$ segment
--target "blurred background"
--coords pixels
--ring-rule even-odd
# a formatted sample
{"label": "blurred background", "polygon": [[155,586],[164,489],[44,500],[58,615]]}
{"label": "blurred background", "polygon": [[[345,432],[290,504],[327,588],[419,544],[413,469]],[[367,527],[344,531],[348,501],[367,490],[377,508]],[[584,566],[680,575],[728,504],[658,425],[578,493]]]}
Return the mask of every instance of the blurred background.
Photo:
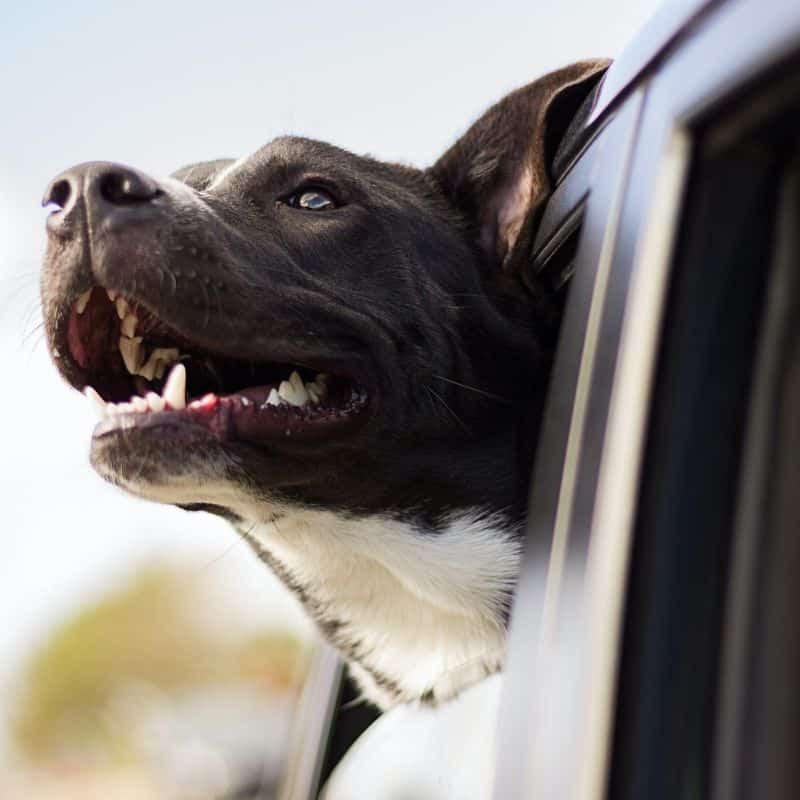
{"label": "blurred background", "polygon": [[120,494],[91,473],[86,457],[94,416],[83,398],[60,382],[45,353],[38,303],[38,269],[44,246],[44,213],[38,202],[49,178],[75,162],[104,159],[128,163],[159,176],[193,161],[247,154],[278,134],[293,133],[331,141],[352,151],[423,166],[431,163],[483,110],[507,92],[548,70],[585,57],[615,56],[653,12],[656,0],[565,0],[559,3],[511,2],[303,2],[164,3],[141,0],[133,5],[95,2],[6,4],[0,36],[0,95],[4,107],[0,138],[0,357],[5,365],[0,453],[0,498],[4,511],[0,565],[0,798],[72,798],[269,798],[280,779],[294,707],[313,645],[313,633],[294,602],[225,524],[216,519],[144,503]]}

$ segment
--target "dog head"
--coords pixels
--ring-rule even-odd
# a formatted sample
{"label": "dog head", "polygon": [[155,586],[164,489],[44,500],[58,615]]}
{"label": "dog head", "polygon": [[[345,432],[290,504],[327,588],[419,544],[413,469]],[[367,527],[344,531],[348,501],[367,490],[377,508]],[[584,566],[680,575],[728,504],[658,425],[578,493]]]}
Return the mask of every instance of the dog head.
{"label": "dog head", "polygon": [[515,506],[522,502],[531,442],[522,440],[523,420],[540,405],[550,358],[518,278],[504,268],[549,187],[547,144],[573,108],[603,65],[594,61],[558,71],[510,96],[488,112],[431,169],[419,170],[358,156],[322,142],[283,136],[239,161],[216,161],[187,167],[160,181],[119,164],[92,162],[67,170],[52,181],[43,199],[55,208],[47,219],[48,244],[41,286],[48,347],[64,378],[96,399],[103,416],[92,438],[91,461],[107,480],[148,498],[235,516],[243,497],[364,512],[414,508],[434,516],[463,505]]}

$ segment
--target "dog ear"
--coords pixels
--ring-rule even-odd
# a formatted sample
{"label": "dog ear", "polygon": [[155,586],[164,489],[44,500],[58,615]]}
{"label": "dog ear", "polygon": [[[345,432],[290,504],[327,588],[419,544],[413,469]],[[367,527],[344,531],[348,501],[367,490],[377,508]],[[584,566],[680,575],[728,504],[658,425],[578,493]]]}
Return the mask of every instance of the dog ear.
{"label": "dog ear", "polygon": [[524,223],[534,213],[551,190],[550,168],[558,145],[582,103],[609,64],[605,59],[577,63],[549,74],[509,94],[480,117],[456,143],[428,170],[450,200],[466,217],[474,231],[478,244],[493,264],[502,264],[516,243]]}
{"label": "dog ear", "polygon": [[172,173],[172,177],[186,184],[197,191],[205,190],[222,170],[234,163],[234,159],[219,159],[214,161],[201,162],[185,166]]}

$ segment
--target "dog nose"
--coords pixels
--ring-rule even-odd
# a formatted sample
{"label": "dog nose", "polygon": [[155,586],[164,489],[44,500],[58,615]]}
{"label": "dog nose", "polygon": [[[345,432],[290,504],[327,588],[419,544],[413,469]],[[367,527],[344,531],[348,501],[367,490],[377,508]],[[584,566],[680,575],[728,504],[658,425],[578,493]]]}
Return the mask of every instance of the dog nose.
{"label": "dog nose", "polygon": [[157,183],[144,173],[124,165],[106,162],[88,162],[69,169],[54,178],[45,191],[42,201],[43,206],[52,205],[57,206],[46,222],[50,230],[57,231],[69,228],[73,218],[80,213],[80,207],[84,205],[88,214],[96,220],[122,207],[145,206],[161,194]]}

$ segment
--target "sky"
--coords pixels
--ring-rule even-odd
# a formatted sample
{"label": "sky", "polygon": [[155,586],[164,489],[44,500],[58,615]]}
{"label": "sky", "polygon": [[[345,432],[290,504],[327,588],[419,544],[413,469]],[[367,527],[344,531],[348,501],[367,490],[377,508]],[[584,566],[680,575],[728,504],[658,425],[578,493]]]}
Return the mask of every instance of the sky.
{"label": "sky", "polygon": [[7,4],[0,33],[0,353],[4,369],[0,446],[0,542],[0,688],[9,686],[16,669],[55,624],[149,558],[193,559],[199,569],[234,577],[226,613],[259,622],[298,626],[299,611],[223,521],[135,500],[104,484],[89,468],[87,454],[94,417],[84,398],[62,383],[48,359],[39,326],[38,272],[45,243],[41,195],[49,179],[67,167],[91,159],[128,163],[159,177],[193,161],[246,155],[279,134],[291,133],[326,140],[356,152],[420,166],[430,165],[488,105],[544,72],[582,58],[618,55],[658,5],[654,0],[560,0],[556,2],[319,2],[212,2],[46,2]]}

